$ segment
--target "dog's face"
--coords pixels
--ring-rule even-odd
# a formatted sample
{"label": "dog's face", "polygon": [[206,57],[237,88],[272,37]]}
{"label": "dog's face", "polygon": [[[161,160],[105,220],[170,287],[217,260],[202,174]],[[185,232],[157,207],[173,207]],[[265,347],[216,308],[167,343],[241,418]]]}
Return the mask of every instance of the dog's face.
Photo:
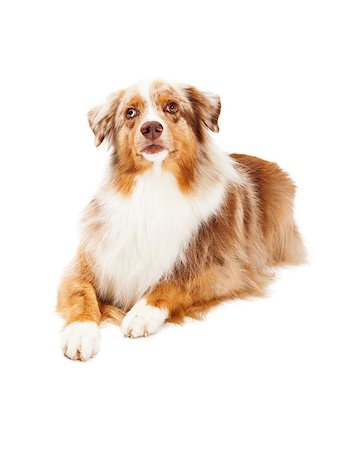
{"label": "dog's face", "polygon": [[173,85],[163,82],[155,81],[147,84],[138,84],[111,95],[105,104],[90,111],[88,115],[90,125],[95,135],[96,145],[100,145],[103,140],[107,139],[115,148],[119,161],[138,167],[148,166],[157,161],[171,160],[173,165],[193,162],[199,147],[206,139],[206,128],[217,133],[218,129],[218,119],[221,107],[219,96],[202,92],[192,86],[180,85]]}

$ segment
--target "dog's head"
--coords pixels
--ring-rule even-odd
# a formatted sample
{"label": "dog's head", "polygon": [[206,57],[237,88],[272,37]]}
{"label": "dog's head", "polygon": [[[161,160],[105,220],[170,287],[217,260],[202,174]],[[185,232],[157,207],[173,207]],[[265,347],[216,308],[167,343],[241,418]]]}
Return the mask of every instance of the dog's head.
{"label": "dog's head", "polygon": [[91,110],[88,115],[90,125],[95,135],[95,142],[98,147],[106,138],[114,148],[116,159],[122,165],[126,164],[137,170],[143,170],[149,167],[154,163],[164,161],[164,167],[175,170],[182,166],[188,169],[195,162],[199,155],[199,148],[204,147],[207,137],[207,130],[219,132],[218,122],[221,106],[219,96],[203,92],[191,86],[183,85],[175,85],[158,81],[144,84],[139,84],[113,94],[108,99],[105,104]]}

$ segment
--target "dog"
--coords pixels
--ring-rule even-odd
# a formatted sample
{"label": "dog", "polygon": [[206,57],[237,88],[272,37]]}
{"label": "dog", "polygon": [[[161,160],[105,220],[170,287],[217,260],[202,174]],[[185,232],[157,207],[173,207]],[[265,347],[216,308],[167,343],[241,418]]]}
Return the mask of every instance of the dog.
{"label": "dog", "polygon": [[62,341],[63,353],[70,359],[86,361],[99,351],[99,325],[106,321],[119,323],[124,336],[135,338],[154,334],[166,321],[181,323],[186,315],[198,319],[211,307],[225,300],[263,295],[267,284],[273,278],[272,267],[287,264],[299,264],[305,261],[304,246],[293,217],[295,186],[287,174],[276,164],[252,156],[222,153],[215,145],[210,132],[219,132],[218,120],[221,108],[220,98],[216,95],[201,91],[193,86],[154,81],[149,83],[140,83],[110,95],[104,104],[88,112],[88,119],[98,147],[105,139],[111,149],[110,165],[105,180],[83,214],[80,245],[75,260],[65,271],[59,290],[57,310],[65,319]]}

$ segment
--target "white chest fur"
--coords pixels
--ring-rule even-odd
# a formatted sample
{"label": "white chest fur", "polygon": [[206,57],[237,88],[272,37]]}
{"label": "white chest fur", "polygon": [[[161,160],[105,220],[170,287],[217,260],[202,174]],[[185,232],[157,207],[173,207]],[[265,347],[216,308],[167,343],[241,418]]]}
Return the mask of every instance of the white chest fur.
{"label": "white chest fur", "polygon": [[207,220],[221,205],[225,191],[225,184],[221,183],[197,194],[187,195],[182,194],[173,175],[154,164],[153,168],[137,178],[132,195],[126,198],[113,190],[104,190],[98,195],[98,200],[101,205],[101,217],[96,220],[101,222],[101,233],[95,237],[88,236],[87,247],[94,257],[97,277],[100,293],[118,306],[129,308],[151,287],[170,271],[176,261],[184,256],[184,250],[202,222]]}

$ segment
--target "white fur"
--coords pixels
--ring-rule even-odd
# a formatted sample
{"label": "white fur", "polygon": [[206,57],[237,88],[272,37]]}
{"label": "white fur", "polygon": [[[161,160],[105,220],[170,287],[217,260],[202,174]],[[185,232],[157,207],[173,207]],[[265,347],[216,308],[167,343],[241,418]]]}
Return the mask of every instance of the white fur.
{"label": "white fur", "polygon": [[[213,157],[220,160],[216,163],[223,172],[219,172],[220,181],[202,186],[193,194],[183,195],[179,189],[174,175],[162,169],[161,165],[156,164],[137,178],[132,195],[126,198],[110,187],[104,187],[96,197],[103,213],[93,219],[102,226],[102,234],[100,240],[98,234],[84,232],[84,244],[89,252],[93,255],[100,296],[107,298],[119,307],[130,308],[150,288],[169,273],[177,260],[185,258],[185,251],[191,239],[198,230],[202,222],[206,222],[210,216],[216,213],[223,201],[228,181],[235,177],[235,170],[228,156],[214,153]],[[84,222],[85,227],[92,223]]]}
{"label": "white fur", "polygon": [[71,359],[78,359],[85,361],[95,355],[99,350],[100,334],[98,325],[94,322],[89,321],[85,322],[78,322],[76,321],[66,326],[62,334],[62,348],[65,356]]}
{"label": "white fur", "polygon": [[121,330],[125,336],[133,338],[146,336],[154,333],[158,331],[165,321],[169,313],[164,309],[148,305],[146,300],[144,297],[134,305],[124,318],[121,324]]}
{"label": "white fur", "polygon": [[157,121],[165,128],[166,124],[161,117],[158,112],[157,107],[150,95],[152,81],[142,81],[136,85],[136,91],[140,94],[146,105],[146,109],[143,114],[142,123],[149,121]]}
{"label": "white fur", "polygon": [[154,163],[156,163],[161,164],[163,160],[167,157],[169,153],[168,150],[163,150],[156,153],[149,153],[143,152],[142,154],[144,158]]}

